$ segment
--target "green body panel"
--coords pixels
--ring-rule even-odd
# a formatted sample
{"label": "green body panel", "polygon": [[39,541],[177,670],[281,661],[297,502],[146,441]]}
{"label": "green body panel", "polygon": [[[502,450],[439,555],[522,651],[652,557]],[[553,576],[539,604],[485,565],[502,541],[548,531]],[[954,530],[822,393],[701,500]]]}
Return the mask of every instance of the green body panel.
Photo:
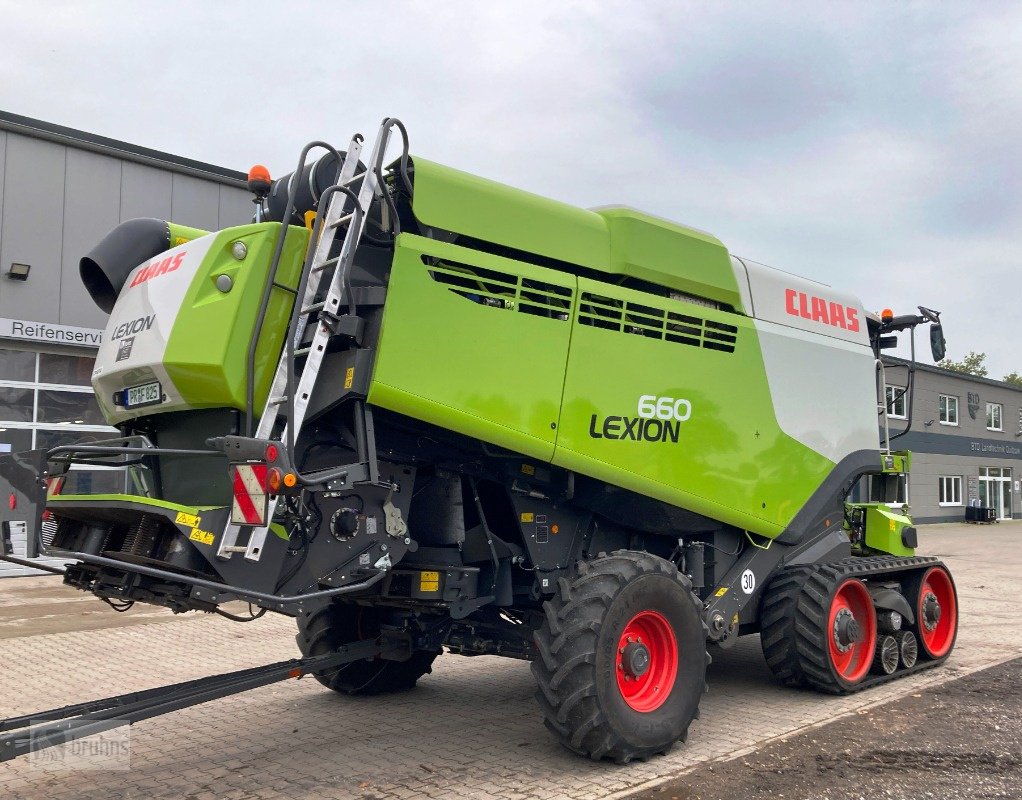
{"label": "green body panel", "polygon": [[859,504],[866,508],[866,522],[864,542],[868,549],[896,556],[914,556],[915,550],[904,545],[902,541],[902,529],[912,523],[911,517],[894,510],[885,504]]}
{"label": "green body panel", "polygon": [[881,459],[881,469],[883,473],[890,474],[908,474],[911,469],[911,453],[908,451],[896,451],[887,455],[883,455]]}
{"label": "green body panel", "polygon": [[[698,512],[770,537],[780,533],[833,468],[832,462],[784,434],[777,426],[755,328],[749,318],[680,301],[666,299],[403,233],[397,243],[369,402]],[[639,398],[644,394],[690,401],[691,418],[678,424],[677,441],[634,441],[603,435],[607,417],[636,417]],[[669,312],[738,327],[734,353],[699,346],[711,328],[700,329],[695,346],[664,340],[664,321],[654,337],[633,332],[643,319],[622,304],[661,311],[663,321]],[[613,330],[581,324],[581,312],[591,315],[596,304],[612,313],[626,318]],[[522,312],[527,308],[544,308],[537,298],[545,296],[559,313],[552,317]]]}
{"label": "green body panel", "polygon": [[[781,432],[776,421],[756,331],[748,318],[578,278],[580,296],[593,295],[738,327],[733,354],[639,334],[633,325],[617,330],[574,324],[554,463],[773,538],[780,533],[832,469],[834,463]],[[677,425],[677,442],[666,436],[657,441],[610,438],[605,433],[624,437],[626,421],[638,417],[641,396],[688,400],[691,416]],[[658,426],[653,420],[647,434],[655,439]],[[647,318],[630,315],[633,323]]]}
{"label": "green body panel", "polygon": [[418,219],[426,224],[531,253],[604,272],[619,278],[632,277],[720,302],[744,311],[726,248],[712,235],[625,208],[608,208],[595,211],[577,208],[416,157],[413,208]]}
{"label": "green body panel", "polygon": [[640,279],[728,305],[740,311],[750,311],[743,308],[729,255],[723,244],[712,235],[640,213],[628,208],[606,208],[597,212],[607,220],[610,232],[611,256],[610,272]]}
{"label": "green body panel", "polygon": [[[397,240],[374,375],[369,394],[369,402],[549,462],[553,453],[571,326],[568,321],[522,313],[519,276],[573,291],[574,276],[403,233]],[[439,278],[459,282],[455,285],[436,280],[422,258],[443,259],[445,265],[432,268]],[[488,269],[486,281],[474,280],[460,264]],[[506,307],[487,306],[467,298],[456,291],[490,298]],[[507,277],[503,280],[493,277],[494,272]]]}
{"label": "green body panel", "polygon": [[[188,289],[166,347],[163,366],[191,408],[231,407],[244,410],[246,403],[247,349],[254,333],[260,301],[280,227],[280,223],[261,223],[225,229],[218,234]],[[255,359],[255,404],[259,409],[264,403],[283,342],[283,335],[292,306],[292,295],[275,287],[271,293]],[[277,275],[277,282],[290,287],[297,286],[310,232],[293,226],[287,235]],[[231,255],[231,245],[239,240],[249,248],[246,258],[240,262]],[[216,278],[228,275],[234,284],[231,292],[223,293],[216,287]]]}
{"label": "green body panel", "polygon": [[[215,506],[188,506],[159,499],[134,495],[110,494],[94,494],[90,495],[49,495],[46,502],[47,507],[56,510],[62,505],[80,507],[91,503],[112,502],[123,502],[129,504],[133,507],[141,505],[172,512],[184,514],[194,517],[201,517],[203,512],[222,508]],[[286,541],[290,538],[283,526],[277,523],[271,523],[270,530],[277,536]],[[182,522],[177,523],[185,528],[192,527]]]}
{"label": "green body panel", "polygon": [[607,223],[600,215],[416,157],[414,161],[415,177],[413,207],[416,217],[426,225],[434,226],[487,241],[600,270],[608,270],[610,265],[610,249]]}
{"label": "green body panel", "polygon": [[171,222],[167,222],[170,241],[170,247],[175,247],[202,237],[208,235],[210,231],[195,228],[178,224]]}
{"label": "green body panel", "polygon": [[56,507],[62,504],[79,504],[85,502],[99,502],[122,501],[140,504],[192,515],[198,515],[203,511],[216,508],[212,506],[188,506],[154,498],[135,495],[119,494],[66,495],[62,494],[48,496],[46,505]]}

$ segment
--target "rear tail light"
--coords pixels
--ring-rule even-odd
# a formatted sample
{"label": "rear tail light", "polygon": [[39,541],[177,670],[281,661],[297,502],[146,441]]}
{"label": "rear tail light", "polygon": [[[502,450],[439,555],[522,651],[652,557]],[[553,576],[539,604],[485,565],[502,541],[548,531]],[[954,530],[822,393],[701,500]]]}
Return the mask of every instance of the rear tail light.
{"label": "rear tail light", "polygon": [[[47,498],[59,495],[64,486],[65,480],[65,476],[53,476],[46,479],[46,494]],[[53,519],[53,514],[48,508],[43,510],[41,517],[42,521],[46,522]]]}

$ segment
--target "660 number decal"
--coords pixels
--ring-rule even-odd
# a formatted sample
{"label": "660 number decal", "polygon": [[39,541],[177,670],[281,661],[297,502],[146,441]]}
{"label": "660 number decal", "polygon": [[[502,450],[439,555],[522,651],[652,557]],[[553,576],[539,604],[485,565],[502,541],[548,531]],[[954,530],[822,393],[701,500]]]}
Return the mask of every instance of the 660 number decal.
{"label": "660 number decal", "polygon": [[687,421],[691,417],[692,409],[691,402],[683,398],[676,399],[671,397],[651,395],[641,395],[638,400],[637,415],[643,419],[675,420],[681,422]]}

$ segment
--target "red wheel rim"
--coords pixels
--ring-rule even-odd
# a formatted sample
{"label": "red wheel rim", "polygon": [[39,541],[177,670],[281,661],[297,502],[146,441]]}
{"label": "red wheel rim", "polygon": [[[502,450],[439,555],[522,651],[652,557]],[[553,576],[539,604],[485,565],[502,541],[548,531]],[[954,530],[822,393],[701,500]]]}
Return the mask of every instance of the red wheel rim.
{"label": "red wheel rim", "polygon": [[626,704],[636,712],[651,712],[660,707],[667,699],[674,685],[678,667],[678,649],[675,634],[668,620],[657,611],[648,610],[639,612],[628,622],[618,642],[616,654],[616,672],[618,688]]}
{"label": "red wheel rim", "polygon": [[[829,614],[827,633],[831,663],[838,674],[849,683],[856,683],[865,676],[871,666],[877,641],[877,626],[873,602],[869,593],[862,581],[851,579],[841,584],[834,595]],[[857,630],[849,627],[853,620]]]}
{"label": "red wheel rim", "polygon": [[[924,576],[917,601],[917,626],[924,646],[928,654],[934,658],[940,658],[949,652],[953,643],[957,626],[957,606],[955,590],[948,573],[943,568],[933,567]],[[928,596],[934,598],[940,613],[936,621],[926,615],[926,608]]]}

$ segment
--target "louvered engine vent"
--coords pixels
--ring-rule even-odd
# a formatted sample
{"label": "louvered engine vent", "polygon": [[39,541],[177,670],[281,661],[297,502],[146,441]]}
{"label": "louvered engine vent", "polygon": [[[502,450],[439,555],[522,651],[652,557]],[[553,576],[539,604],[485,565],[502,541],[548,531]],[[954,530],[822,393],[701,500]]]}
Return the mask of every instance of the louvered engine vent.
{"label": "louvered engine vent", "polygon": [[569,288],[480,267],[423,256],[422,260],[433,280],[446,285],[451,292],[475,303],[494,308],[515,311],[561,321],[569,321],[571,314],[573,290]]}
{"label": "louvered engine vent", "polygon": [[738,330],[735,326],[713,320],[701,318],[584,292],[580,300],[578,319],[579,324],[696,347],[731,353],[735,351]]}

